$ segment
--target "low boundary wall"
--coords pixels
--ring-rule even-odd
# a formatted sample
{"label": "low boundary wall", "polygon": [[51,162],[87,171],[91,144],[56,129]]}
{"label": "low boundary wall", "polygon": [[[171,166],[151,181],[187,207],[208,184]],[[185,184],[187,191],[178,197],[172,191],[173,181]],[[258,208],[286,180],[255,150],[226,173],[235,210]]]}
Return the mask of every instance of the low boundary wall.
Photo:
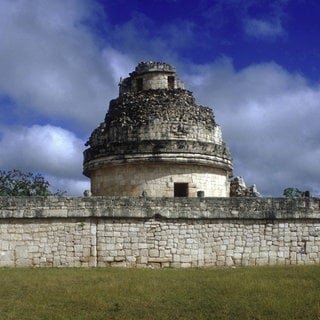
{"label": "low boundary wall", "polygon": [[98,197],[73,198],[67,197],[0,197],[0,266],[17,267],[31,266],[36,267],[94,267],[113,266],[136,267],[188,267],[278,264],[311,264],[320,262],[320,199],[308,198],[285,199],[281,198],[144,198]]}

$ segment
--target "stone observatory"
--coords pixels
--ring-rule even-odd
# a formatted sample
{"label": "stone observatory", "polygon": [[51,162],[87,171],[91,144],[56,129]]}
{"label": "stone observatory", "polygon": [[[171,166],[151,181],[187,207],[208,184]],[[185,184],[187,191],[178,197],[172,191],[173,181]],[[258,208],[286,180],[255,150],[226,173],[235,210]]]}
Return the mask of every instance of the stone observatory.
{"label": "stone observatory", "polygon": [[103,122],[92,133],[87,143],[88,148],[84,152],[84,175],[90,178],[92,195],[119,196],[181,197],[228,197],[230,190],[229,178],[232,173],[232,162],[230,153],[226,145],[223,141],[220,127],[216,122],[211,108],[197,105],[191,91],[185,90],[183,82],[177,77],[175,68],[167,63],[155,62],[141,62],[128,77],[120,80],[119,87],[119,97],[110,101],[109,109]]}

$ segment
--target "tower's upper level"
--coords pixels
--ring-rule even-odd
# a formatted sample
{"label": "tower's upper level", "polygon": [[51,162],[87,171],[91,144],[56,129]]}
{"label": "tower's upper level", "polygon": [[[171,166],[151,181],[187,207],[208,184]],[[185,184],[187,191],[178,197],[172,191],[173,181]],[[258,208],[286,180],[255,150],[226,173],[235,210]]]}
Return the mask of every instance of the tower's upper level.
{"label": "tower's upper level", "polygon": [[230,153],[222,138],[220,126],[215,122],[213,111],[207,107],[197,105],[191,92],[185,89],[182,83],[177,77],[175,68],[168,64],[159,62],[141,62],[129,76],[121,81],[119,97],[110,101],[109,109],[103,122],[92,133],[87,144],[88,148],[84,154],[84,173],[89,176],[91,170],[110,165],[129,163],[148,163],[152,162],[173,163],[190,163],[218,168],[228,171],[232,171],[232,162]]}
{"label": "tower's upper level", "polygon": [[176,73],[176,69],[172,66],[166,63],[158,62],[141,62],[130,75],[129,77],[120,80],[119,87],[119,91],[120,95],[127,92],[137,92],[152,89],[184,89],[184,85],[182,81],[177,77]]}

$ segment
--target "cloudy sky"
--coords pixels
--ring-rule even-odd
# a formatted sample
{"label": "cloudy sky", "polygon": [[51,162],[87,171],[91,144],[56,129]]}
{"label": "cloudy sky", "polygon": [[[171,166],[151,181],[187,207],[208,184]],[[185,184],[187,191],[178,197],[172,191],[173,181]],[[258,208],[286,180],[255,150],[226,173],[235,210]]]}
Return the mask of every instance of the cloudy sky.
{"label": "cloudy sky", "polygon": [[85,143],[93,130],[104,118],[110,99],[117,97],[119,78],[127,76],[140,61],[163,61],[174,65],[187,88],[192,91],[198,103],[212,107],[234,160],[234,175],[242,176],[248,185],[255,184],[263,196],[281,196],[283,189],[289,186],[311,191],[316,196],[320,196],[320,22],[320,2],[316,0],[149,0],[0,0],[0,169],[19,168],[23,170],[42,173],[55,189],[67,190],[68,195],[81,195],[85,189],[90,188],[88,179],[82,175],[82,155]]}

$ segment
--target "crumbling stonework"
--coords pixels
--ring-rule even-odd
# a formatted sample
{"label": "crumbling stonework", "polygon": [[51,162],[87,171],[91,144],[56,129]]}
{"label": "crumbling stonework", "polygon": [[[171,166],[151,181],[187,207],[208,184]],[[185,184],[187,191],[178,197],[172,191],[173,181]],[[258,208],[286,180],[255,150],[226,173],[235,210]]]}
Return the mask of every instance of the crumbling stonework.
{"label": "crumbling stonework", "polygon": [[246,186],[244,179],[241,177],[235,177],[231,179],[230,184],[230,196],[233,197],[261,197],[261,195],[258,191],[256,187],[256,185]]}
{"label": "crumbling stonework", "polygon": [[320,200],[312,198],[283,199],[253,198],[158,198],[138,197],[134,198],[112,197],[95,197],[75,198],[53,197],[0,197],[0,266],[19,267],[25,266],[42,267],[90,267],[101,266],[148,267],[187,267],[292,264],[311,264],[320,262]]}
{"label": "crumbling stonework", "polygon": [[181,81],[177,79],[174,68],[167,64],[150,62],[139,64],[134,72],[120,83],[120,94],[118,98],[111,101],[108,112],[103,123],[93,132],[87,144],[88,148],[84,153],[84,172],[91,180],[92,195],[105,195],[140,196],[144,191],[150,196],[164,196],[173,197],[175,193],[175,183],[183,183],[187,185],[184,196],[195,197],[198,191],[203,191],[206,196],[229,196],[229,183],[228,179],[232,171],[232,163],[230,153],[222,139],[221,130],[215,121],[213,113],[211,109],[196,104],[191,92],[183,89]]}

